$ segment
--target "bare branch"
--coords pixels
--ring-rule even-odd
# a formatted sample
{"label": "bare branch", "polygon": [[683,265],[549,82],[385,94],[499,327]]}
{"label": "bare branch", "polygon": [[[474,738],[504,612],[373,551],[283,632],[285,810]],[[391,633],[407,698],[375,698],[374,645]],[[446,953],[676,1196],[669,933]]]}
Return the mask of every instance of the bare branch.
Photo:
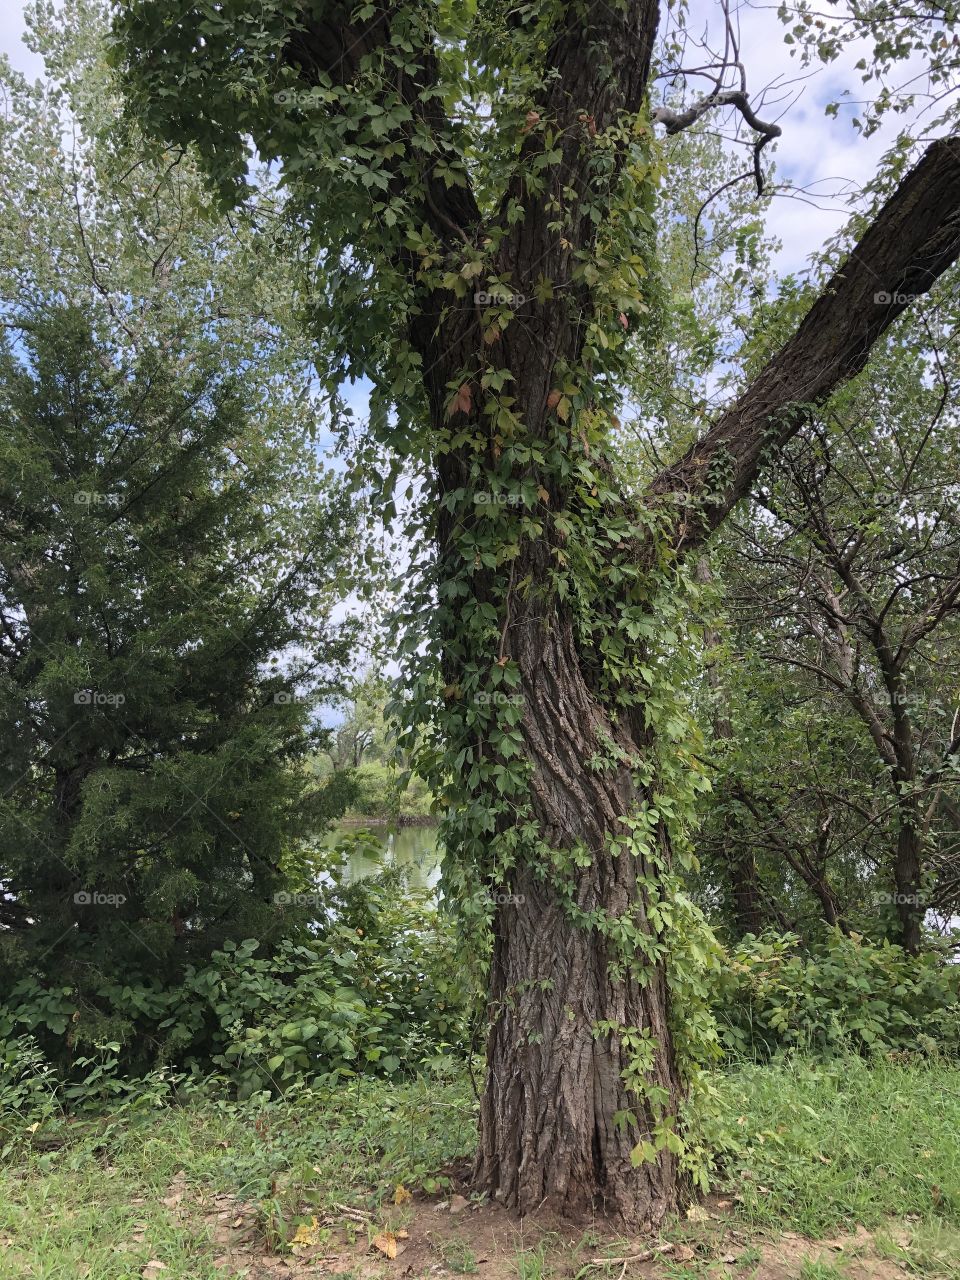
{"label": "bare branch", "polygon": [[740,89],[714,91],[682,111],[677,111],[665,106],[657,108],[652,114],[654,121],[665,125],[667,134],[673,135],[691,127],[704,115],[715,108],[736,107],[749,127],[758,134],[754,147],[754,173],[758,196],[764,191],[764,182],[760,161],[761,152],[768,143],[782,134],[782,129],[777,124],[760,120],[753,110],[746,92]]}

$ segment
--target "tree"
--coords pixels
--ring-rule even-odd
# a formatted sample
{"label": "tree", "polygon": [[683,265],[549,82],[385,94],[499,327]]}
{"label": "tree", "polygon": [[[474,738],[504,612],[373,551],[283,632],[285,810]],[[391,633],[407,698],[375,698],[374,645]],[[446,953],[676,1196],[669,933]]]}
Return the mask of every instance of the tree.
{"label": "tree", "polygon": [[257,935],[267,944],[294,924],[272,901],[295,863],[301,838],[322,828],[350,798],[310,782],[305,760],[325,740],[312,711],[317,699],[339,688],[353,624],[331,625],[331,614],[355,583],[354,563],[363,559],[363,504],[322,466],[313,446],[318,420],[302,338],[294,329],[290,244],[277,256],[252,247],[251,222],[276,228],[275,195],[267,184],[249,219],[219,219],[190,161],[172,164],[118,118],[118,99],[104,87],[104,16],[85,6],[69,6],[65,27],[34,23],[53,78],[33,86],[0,65],[6,109],[0,128],[0,305],[0,398],[4,411],[0,493],[0,734],[4,745],[0,807],[0,970],[16,1002],[15,980],[72,987],[79,1019],[50,1046],[59,1054],[78,1040],[127,1035],[118,976],[158,992],[225,939]]}
{"label": "tree", "polygon": [[[510,888],[494,912],[487,1078],[481,1110],[478,1181],[510,1208],[587,1212],[601,1206],[633,1227],[656,1224],[676,1205],[683,1143],[675,1128],[692,1031],[670,1019],[671,857],[682,853],[685,820],[702,779],[685,738],[669,661],[644,661],[669,630],[679,642],[688,561],[809,417],[811,409],[863,368],[875,341],[960,253],[960,143],[938,140],[887,194],[797,328],[733,404],[651,483],[639,505],[624,498],[610,456],[618,391],[644,310],[654,305],[656,148],[646,101],[658,10],[649,0],[474,9],[424,5],[266,4],[257,10],[134,0],[121,6],[116,29],[133,112],[166,138],[193,138],[226,204],[241,202],[248,188],[248,137],[265,159],[280,162],[296,210],[315,235],[314,311],[319,330],[342,341],[340,357],[322,368],[332,394],[346,373],[366,373],[374,384],[369,430],[397,458],[426,471],[416,525],[433,539],[433,555],[413,559],[420,593],[410,607],[411,711],[442,726],[420,759],[451,806],[444,837],[464,872]],[[692,120],[716,106],[743,111],[744,94],[693,103]],[[416,647],[427,616],[433,671]]]}
{"label": "tree", "polygon": [[[56,308],[23,321],[19,341],[0,355],[0,395],[5,427],[0,488],[0,689],[3,790],[0,830],[5,977],[49,975],[59,985],[74,985],[83,1014],[73,1037],[88,1038],[113,1011],[103,992],[122,973],[127,982],[166,987],[228,938],[276,940],[286,926],[274,896],[286,886],[285,861],[314,823],[302,763],[316,746],[309,708],[345,662],[345,638],[329,633],[318,602],[340,575],[353,526],[345,496],[320,475],[294,495],[282,447],[270,440],[269,411],[256,432],[237,384],[184,349],[126,366],[75,309]],[[297,519],[295,559],[287,551],[291,518]]]}
{"label": "tree", "polygon": [[[784,452],[777,472],[760,488],[745,521],[730,522],[730,617],[738,627],[737,647],[778,665],[775,681],[784,681],[784,665],[798,674],[789,684],[818,736],[813,750],[794,772],[796,717],[779,715],[774,738],[740,733],[769,763],[758,762],[729,779],[739,802],[819,900],[828,924],[863,916],[864,904],[830,888],[827,864],[894,908],[885,914],[893,936],[911,953],[919,950],[923,918],[930,907],[951,914],[953,883],[949,806],[956,803],[958,752],[956,639],[960,592],[960,543],[954,510],[956,413],[955,297],[936,298],[932,298],[944,337],[932,336],[927,315],[902,326],[862,379],[831,403]],[[841,870],[858,862],[859,877]]]}
{"label": "tree", "polygon": [[359,768],[366,756],[383,764],[391,755],[389,744],[385,740],[385,707],[388,696],[387,681],[376,673],[367,673],[357,684],[342,704],[343,718],[333,733],[328,756],[333,767],[338,770]]}

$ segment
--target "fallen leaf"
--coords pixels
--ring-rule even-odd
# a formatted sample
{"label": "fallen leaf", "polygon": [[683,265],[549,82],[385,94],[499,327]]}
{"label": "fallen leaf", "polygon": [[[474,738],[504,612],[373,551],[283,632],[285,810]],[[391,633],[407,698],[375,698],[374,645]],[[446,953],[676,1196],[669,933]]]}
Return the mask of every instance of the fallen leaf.
{"label": "fallen leaf", "polygon": [[384,1233],[373,1237],[372,1246],[390,1259],[395,1259],[397,1256],[397,1238],[391,1233]]}
{"label": "fallen leaf", "polygon": [[450,1201],[450,1213],[455,1214],[461,1212],[468,1207],[468,1201],[463,1195],[454,1195]]}
{"label": "fallen leaf", "polygon": [[[302,1253],[315,1247],[319,1243],[320,1227],[316,1215],[311,1215],[310,1223],[299,1223],[297,1229],[290,1243],[291,1252],[296,1255]],[[243,1220],[238,1218],[238,1222]]]}
{"label": "fallen leaf", "polygon": [[710,1215],[701,1205],[691,1205],[686,1212],[686,1216],[689,1221],[700,1222],[704,1222],[709,1221]]}
{"label": "fallen leaf", "polygon": [[694,1259],[694,1251],[690,1246],[683,1244],[678,1244],[673,1251],[674,1260],[682,1262]]}
{"label": "fallen leaf", "polygon": [[162,1272],[167,1270],[166,1264],[159,1260],[151,1260],[145,1264],[140,1274],[146,1280],[153,1280]]}
{"label": "fallen leaf", "polygon": [[397,1185],[393,1197],[395,1205],[401,1205],[411,1200],[412,1196],[411,1192],[401,1184]]}

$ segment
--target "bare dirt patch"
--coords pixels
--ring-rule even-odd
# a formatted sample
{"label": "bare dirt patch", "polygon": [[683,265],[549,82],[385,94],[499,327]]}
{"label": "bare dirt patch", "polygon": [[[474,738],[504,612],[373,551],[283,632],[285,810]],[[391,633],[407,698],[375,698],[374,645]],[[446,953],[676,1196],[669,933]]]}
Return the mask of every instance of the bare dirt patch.
{"label": "bare dirt patch", "polygon": [[[454,1280],[465,1275],[484,1280],[688,1280],[797,1280],[802,1276],[842,1276],[847,1280],[902,1280],[908,1268],[878,1252],[873,1234],[859,1226],[855,1232],[827,1240],[813,1240],[788,1232],[775,1236],[751,1231],[736,1221],[731,1199],[716,1195],[693,1207],[661,1237],[630,1237],[617,1233],[602,1218],[577,1227],[546,1214],[518,1218],[497,1204],[470,1196],[465,1186],[443,1198],[400,1192],[397,1203],[371,1210],[345,1205],[305,1215],[287,1243],[272,1240],[262,1209],[231,1196],[189,1192],[182,1181],[175,1181],[163,1202],[184,1232],[192,1233],[205,1252],[212,1247],[225,1280],[263,1280],[325,1276],[343,1280]],[[895,1227],[889,1232],[906,1243],[910,1232]]]}

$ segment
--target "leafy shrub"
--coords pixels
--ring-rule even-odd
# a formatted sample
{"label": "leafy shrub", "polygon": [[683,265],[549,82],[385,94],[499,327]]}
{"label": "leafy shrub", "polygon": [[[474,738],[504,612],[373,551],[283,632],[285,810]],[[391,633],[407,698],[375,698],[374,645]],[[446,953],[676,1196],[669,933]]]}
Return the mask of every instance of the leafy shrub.
{"label": "leafy shrub", "polygon": [[0,1042],[0,1157],[4,1158],[8,1156],[17,1137],[23,1133],[28,1119],[39,1123],[57,1111],[56,1087],[57,1083],[53,1070],[34,1039],[27,1034]]}
{"label": "leafy shrub", "polygon": [[188,966],[183,981],[172,987],[136,980],[103,984],[100,995],[113,1014],[94,1023],[101,1039],[85,1037],[77,993],[68,986],[45,986],[33,977],[17,983],[0,1012],[0,1045],[25,1029],[32,1032],[66,1078],[86,1081],[94,1067],[83,1046],[104,1044],[106,1030],[114,1068],[138,1076],[162,1063],[204,1074],[216,1069],[228,1077],[243,1097],[261,1090],[281,1091],[296,1079],[343,1078],[366,1072],[394,1075],[464,1047],[470,996],[462,968],[454,963],[454,923],[438,912],[427,894],[409,889],[400,872],[391,870],[351,885],[346,882],[335,850],[308,891],[287,894],[283,908],[301,919],[291,922],[291,937],[270,949],[253,939],[227,943],[202,964]]}
{"label": "leafy shrub", "polygon": [[915,958],[891,943],[871,944],[857,935],[847,937],[835,929],[816,947],[804,949],[796,935],[749,937],[733,949],[720,977],[715,1009],[725,1050],[732,1056],[763,1059],[788,1048],[818,1053],[882,1050],[915,1050],[960,1055],[960,968],[933,951]]}

